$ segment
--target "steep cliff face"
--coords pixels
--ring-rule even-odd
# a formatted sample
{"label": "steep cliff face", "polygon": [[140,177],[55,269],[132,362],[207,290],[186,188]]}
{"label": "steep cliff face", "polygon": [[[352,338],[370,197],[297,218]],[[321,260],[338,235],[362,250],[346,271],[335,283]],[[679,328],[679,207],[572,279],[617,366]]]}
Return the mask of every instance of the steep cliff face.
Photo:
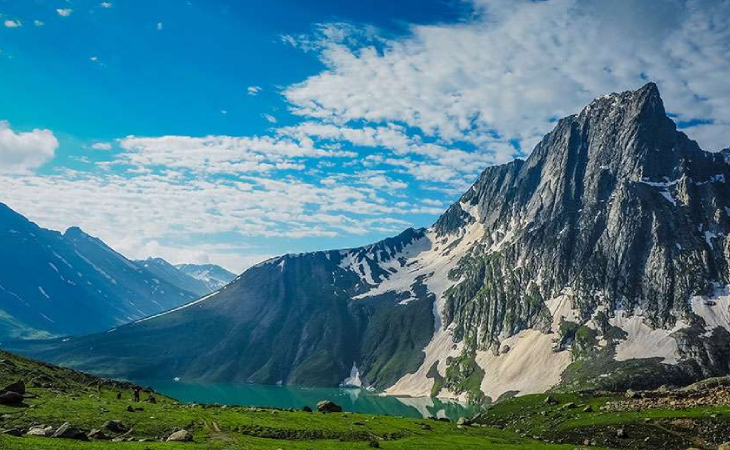
{"label": "steep cliff face", "polygon": [[108,375],[154,375],[274,383],[333,385],[340,383],[386,388],[388,393],[480,399],[535,392],[557,387],[603,386],[613,388],[687,382],[699,377],[730,372],[730,307],[728,259],[730,255],[730,168],[723,154],[704,152],[668,119],[656,85],[649,84],[638,90],[600,97],[576,115],[560,120],[527,159],[486,169],[475,184],[429,229],[409,230],[392,239],[358,249],[283,256],[255,266],[218,293],[183,308],[101,335],[25,348],[33,354]]}
{"label": "steep cliff face", "polygon": [[[713,283],[727,284],[728,270],[725,252],[730,221],[726,209],[730,198],[727,186],[728,166],[720,155],[704,152],[676,128],[664,111],[656,86],[651,84],[638,91],[604,97],[593,102],[578,115],[561,120],[554,131],[546,136],[527,161],[485,171],[473,188],[461,198],[460,204],[475,205],[486,232],[483,245],[474,248],[453,274],[465,278],[447,294],[447,319],[474,333],[477,345],[485,348],[496,344],[498,334],[545,323],[538,318],[529,319],[546,311],[543,303],[571,287],[574,306],[586,320],[602,305],[610,310],[641,310],[652,327],[670,327],[691,312],[689,296],[713,293]],[[489,321],[489,314],[473,313],[472,301],[485,310],[510,312],[513,307],[512,320]]]}
{"label": "steep cliff face", "polygon": [[[634,347],[631,356],[705,360],[687,371],[706,375],[727,371],[727,357],[711,358],[707,342],[687,344],[687,328],[699,320],[693,296],[714,296],[716,287],[727,285],[730,212],[729,168],[722,155],[705,152],[676,128],[667,116],[655,84],[650,84],[637,91],[610,95],[596,100],[577,115],[565,118],[540,142],[527,161],[486,170],[475,185],[458,203],[475,208],[486,233],[481,243],[470,250],[450,276],[458,281],[446,294],[445,320],[453,326],[455,341],[465,341],[469,348],[498,352],[501,342],[527,329],[556,332],[555,350],[562,350],[579,336],[578,353],[596,352],[610,344],[617,357],[628,347]],[[632,327],[625,339],[610,343],[605,334],[612,329],[596,322],[604,316],[620,328]],[[552,324],[555,312],[550,305],[557,301],[569,303],[567,325]],[[663,336],[666,346],[653,348],[642,334]],[[468,219],[447,229],[456,232],[469,224]],[[719,305],[716,313],[727,316],[727,305]],[[661,330],[676,330],[674,337],[665,336]]]}

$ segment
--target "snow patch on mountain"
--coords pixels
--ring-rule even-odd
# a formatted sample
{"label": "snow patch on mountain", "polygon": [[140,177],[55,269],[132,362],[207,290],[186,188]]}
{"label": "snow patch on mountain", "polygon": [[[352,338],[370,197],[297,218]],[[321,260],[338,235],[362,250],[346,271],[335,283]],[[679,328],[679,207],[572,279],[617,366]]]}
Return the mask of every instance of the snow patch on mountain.
{"label": "snow patch on mountain", "polygon": [[730,330],[730,298],[729,287],[727,286],[716,286],[712,296],[693,296],[690,301],[692,311],[703,319],[707,332],[711,333],[715,328],[720,327]]}
{"label": "snow patch on mountain", "polygon": [[141,319],[134,322],[135,324],[144,322],[154,318],[160,317],[171,313],[191,307],[208,299],[218,294],[218,291],[217,291],[186,304],[164,312]]}
{"label": "snow patch on mountain", "polygon": [[360,373],[355,361],[353,361],[353,365],[349,376],[343,380],[340,384],[341,387],[362,387],[362,381],[360,375]]}
{"label": "snow patch on mountain", "polygon": [[658,357],[663,358],[663,362],[667,364],[677,364],[680,356],[676,340],[671,334],[689,325],[685,321],[677,320],[675,327],[670,330],[659,328],[653,328],[646,324],[642,314],[629,314],[624,310],[617,310],[615,317],[609,319],[609,323],[622,329],[628,335],[626,340],[620,342],[616,348],[616,361],[624,361],[632,359],[653,358]]}
{"label": "snow patch on mountain", "polygon": [[519,395],[523,395],[543,392],[560,383],[562,373],[572,361],[571,352],[566,350],[558,352],[553,351],[553,336],[533,329],[527,329],[502,341],[503,346],[509,346],[510,351],[496,355],[491,351],[478,351],[475,361],[486,371],[480,387],[482,391],[494,401],[507,391],[517,391]]}
{"label": "snow patch on mountain", "polygon": [[[463,343],[454,343],[453,328],[444,327],[443,312],[445,304],[444,292],[457,281],[449,279],[449,273],[469,250],[484,237],[485,230],[481,223],[475,222],[466,227],[465,232],[438,237],[434,229],[429,229],[424,237],[430,244],[429,248],[410,258],[401,271],[365,295],[373,295],[399,289],[412,285],[419,276],[425,276],[424,281],[429,292],[435,296],[433,311],[435,321],[434,336],[424,350],[425,355],[423,363],[415,373],[405,375],[385,392],[392,395],[430,396],[434,379],[427,376],[434,363],[441,376],[445,375],[447,358],[458,356],[463,348]],[[446,398],[454,398],[451,394],[444,390],[438,396]]]}

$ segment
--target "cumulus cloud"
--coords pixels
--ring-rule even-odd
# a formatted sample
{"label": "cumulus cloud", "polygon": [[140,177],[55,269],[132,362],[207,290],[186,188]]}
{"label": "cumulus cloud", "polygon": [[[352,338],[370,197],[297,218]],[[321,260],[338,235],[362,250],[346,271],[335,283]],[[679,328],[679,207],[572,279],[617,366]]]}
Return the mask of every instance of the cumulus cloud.
{"label": "cumulus cloud", "polygon": [[64,8],[63,8],[56,9],[56,10],[59,16],[64,17],[68,17],[72,14],[73,10],[72,9]]}
{"label": "cumulus cloud", "polygon": [[34,26],[39,27],[40,27],[44,26],[44,22],[43,22],[39,20],[34,20]]}
{"label": "cumulus cloud", "polygon": [[[387,37],[373,27],[339,23],[319,25],[313,34],[282,36],[284,44],[318,55],[325,69],[283,90],[284,98],[299,121],[261,136],[128,136],[115,142],[115,151],[87,159],[89,170],[60,169],[51,175],[0,175],[0,191],[12,193],[7,203],[52,229],[80,224],[132,257],[161,256],[176,262],[222,262],[235,271],[268,256],[269,252],[248,244],[266,238],[296,239],[314,237],[364,236],[370,233],[393,234],[414,223],[418,214],[437,215],[471,184],[484,167],[527,155],[558,118],[574,113],[599,95],[635,88],[651,80],[658,82],[667,107],[687,133],[708,149],[726,148],[730,142],[730,12],[730,1],[659,0],[655,2],[587,0],[471,0],[475,13],[457,23],[410,27],[407,36]],[[18,168],[35,167],[52,156],[58,144],[47,129],[15,134],[6,123],[0,126],[0,163],[30,152],[8,152],[6,142],[22,136],[49,133],[56,145],[42,156],[13,163]],[[94,150],[111,150],[111,143],[101,142],[90,145]],[[261,86],[247,86],[246,93],[253,97],[262,92]],[[421,191],[434,194],[423,201],[410,194]],[[226,237],[229,249],[220,246],[221,235]],[[273,125],[277,118],[263,114]]]}
{"label": "cumulus cloud", "polygon": [[4,22],[4,26],[7,28],[18,28],[22,26],[22,24],[20,21],[16,20],[5,20]]}
{"label": "cumulus cloud", "polygon": [[106,151],[113,149],[112,148],[112,144],[107,142],[96,142],[91,145],[91,148],[95,150]]}
{"label": "cumulus cloud", "polygon": [[99,5],[103,8],[110,8],[114,5],[110,2],[103,2]]}
{"label": "cumulus cloud", "polygon": [[52,131],[45,129],[35,129],[29,132],[17,132],[11,129],[9,123],[5,121],[0,121],[0,172],[24,171],[30,169],[36,168],[53,157],[59,143]]}
{"label": "cumulus cloud", "polygon": [[331,158],[354,157],[355,153],[349,151],[331,150],[316,147],[310,139],[303,138],[299,140],[283,137],[260,136],[248,137],[220,136],[194,137],[182,136],[143,137],[129,136],[119,141],[120,147],[126,151],[119,156],[121,162],[140,167],[162,167],[178,169],[183,168],[197,173],[214,174],[239,174],[269,172],[275,168],[277,163],[294,162],[301,158]]}
{"label": "cumulus cloud", "polygon": [[417,128],[425,134],[447,142],[465,140],[479,146],[482,151],[493,153],[497,161],[528,153],[543,134],[553,126],[555,118],[571,114],[593,98],[606,93],[636,88],[650,80],[658,82],[668,108],[681,121],[702,120],[704,129],[697,136],[705,148],[721,148],[717,135],[730,136],[730,85],[725,81],[730,69],[730,1],[703,2],[671,0],[653,2],[584,0],[516,1],[477,0],[475,19],[465,23],[413,27],[411,36],[372,43],[348,40],[349,26],[337,33],[329,29],[304,43],[316,48],[328,69],[284,91],[296,114],[341,125],[351,122],[398,123]]}
{"label": "cumulus cloud", "polygon": [[[233,262],[253,261],[253,255],[266,255],[265,249],[253,248],[242,251],[242,247],[230,245],[238,250],[228,252],[214,246],[222,234],[242,242],[254,238],[282,238],[331,237],[372,232],[394,233],[401,230],[408,221],[404,219],[413,214],[434,213],[433,205],[391,200],[389,191],[403,186],[390,177],[375,173],[362,175],[357,179],[325,183],[284,176],[276,179],[262,176],[208,177],[191,175],[184,169],[168,169],[146,172],[97,173],[67,169],[55,175],[0,175],[0,191],[13,193],[3,201],[43,226],[55,229],[64,229],[75,224],[90,231],[124,253],[137,258],[155,254],[167,257],[177,253],[176,261],[191,260],[195,248],[209,254],[213,261],[231,261],[231,267],[238,267]],[[165,249],[154,247],[159,242]]]}

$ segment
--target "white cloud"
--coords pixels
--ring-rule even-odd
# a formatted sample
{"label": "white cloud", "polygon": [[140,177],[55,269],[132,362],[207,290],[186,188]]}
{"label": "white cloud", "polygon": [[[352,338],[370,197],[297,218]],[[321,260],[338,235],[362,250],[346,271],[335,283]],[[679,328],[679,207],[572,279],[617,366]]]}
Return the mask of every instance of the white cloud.
{"label": "white cloud", "polygon": [[51,130],[35,129],[30,132],[15,132],[6,121],[0,121],[0,172],[4,172],[23,171],[35,168],[54,157],[55,150],[59,147],[59,143]]}
{"label": "white cloud", "polygon": [[[281,37],[284,42],[308,52],[317,52],[326,69],[283,91],[294,112],[303,118],[298,125],[278,128],[271,136],[186,136],[128,137],[118,140],[119,152],[105,153],[103,162],[89,163],[99,171],[58,170],[50,176],[0,175],[0,191],[9,193],[8,203],[42,224],[57,229],[79,224],[132,257],[160,256],[178,262],[219,262],[238,270],[269,255],[267,251],[244,244],[270,238],[334,237],[397,232],[410,224],[414,214],[439,214],[448,203],[443,191],[457,197],[485,167],[528,153],[539,138],[553,127],[556,118],[574,113],[597,95],[639,87],[648,80],[658,81],[669,110],[681,121],[700,120],[686,131],[710,149],[730,144],[730,24],[730,2],[663,0],[655,2],[580,0],[514,1],[474,0],[475,14],[461,23],[410,27],[410,35],[385,39],[373,28],[339,24],[322,25],[314,35]],[[437,191],[432,198],[421,201],[403,196],[406,189]],[[221,235],[238,240],[228,250],[219,244]],[[246,87],[251,97],[263,92],[260,86]],[[110,143],[95,143],[91,148],[108,151]]]}
{"label": "white cloud", "polygon": [[236,274],[242,273],[246,269],[275,255],[264,253],[256,253],[260,250],[247,245],[227,244],[204,244],[191,247],[168,245],[163,244],[156,240],[143,240],[131,238],[118,242],[115,249],[130,259],[141,260],[151,257],[160,257],[173,264],[184,264],[188,263],[197,264],[217,264]]}
{"label": "white cloud", "polygon": [[[9,194],[2,201],[43,226],[54,229],[64,229],[73,225],[80,226],[131,257],[141,258],[154,253],[183,263],[209,253],[212,261],[231,261],[229,266],[242,268],[242,261],[253,262],[253,255],[269,254],[260,248],[242,249],[242,243],[258,237],[281,238],[331,237],[379,231],[394,233],[405,227],[409,215],[439,211],[431,205],[388,201],[388,190],[403,187],[402,183],[377,173],[365,174],[353,183],[351,179],[329,183],[310,182],[287,176],[276,179],[252,176],[212,177],[201,175],[192,176],[184,169],[167,169],[150,172],[96,173],[66,169],[55,175],[0,175],[0,191]],[[229,244],[232,236],[238,236],[241,244],[230,244],[231,250],[216,246],[216,239],[224,233]]]}
{"label": "white cloud", "polygon": [[7,28],[18,28],[22,26],[22,24],[20,21],[16,20],[5,20],[4,22],[4,26]]}
{"label": "white cloud", "polygon": [[571,114],[595,97],[610,92],[635,88],[652,79],[659,84],[669,110],[683,121],[698,119],[714,122],[708,127],[719,131],[697,136],[704,147],[717,148],[723,144],[715,136],[730,136],[730,85],[725,81],[730,70],[730,2],[705,2],[674,0],[655,2],[580,0],[516,1],[484,0],[476,2],[477,15],[466,23],[412,27],[411,36],[372,43],[359,37],[349,39],[353,27],[345,27],[338,33],[329,27],[304,43],[317,49],[328,69],[284,91],[296,114],[340,125],[350,122],[399,123],[420,129],[427,135],[448,142],[466,140],[493,154],[496,161],[506,160],[518,153],[510,145],[518,142],[522,153],[528,153],[543,134],[552,128],[555,118]]}
{"label": "white cloud", "polygon": [[275,124],[277,123],[277,119],[273,116],[269,114],[262,114],[262,117],[269,122],[273,124]]}
{"label": "white cloud", "polygon": [[40,27],[44,26],[44,22],[43,22],[39,20],[34,20],[34,26],[39,27]]}
{"label": "white cloud", "polygon": [[110,2],[103,2],[99,5],[103,8],[110,8],[114,5]]}
{"label": "white cloud", "polygon": [[162,22],[158,22],[156,26],[156,28],[158,31],[163,30],[163,24]]}
{"label": "white cloud", "polygon": [[91,148],[95,150],[106,151],[110,150],[112,149],[112,145],[111,143],[103,142],[96,142],[91,145]]}
{"label": "white cloud", "polygon": [[183,136],[143,137],[129,136],[119,141],[121,147],[126,151],[120,155],[120,162],[140,167],[163,167],[177,169],[183,168],[197,173],[240,174],[268,172],[276,168],[275,164],[302,158],[339,158],[356,156],[352,152],[318,149],[310,139],[299,140],[266,136],[258,137],[210,136],[202,138]]}
{"label": "white cloud", "polygon": [[64,17],[68,17],[72,14],[73,10],[71,9],[65,8],[63,8],[56,9],[56,10],[59,16]]}

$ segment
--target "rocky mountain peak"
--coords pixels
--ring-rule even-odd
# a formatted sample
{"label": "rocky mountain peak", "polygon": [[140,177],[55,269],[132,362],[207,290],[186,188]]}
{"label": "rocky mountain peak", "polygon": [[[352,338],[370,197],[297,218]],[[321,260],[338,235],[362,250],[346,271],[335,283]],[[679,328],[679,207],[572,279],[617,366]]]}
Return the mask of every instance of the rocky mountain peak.
{"label": "rocky mountain peak", "polygon": [[[486,168],[474,185],[428,230],[406,230],[402,235],[360,248],[282,256],[254,266],[216,293],[171,311],[106,333],[62,344],[46,353],[56,360],[96,366],[124,358],[127,376],[140,373],[224,381],[329,385],[356,381],[400,395],[434,395],[500,398],[503,394],[540,392],[556,386],[647,387],[666,383],[681,384],[703,377],[730,373],[728,306],[730,302],[730,168],[722,154],[706,152],[677,129],[667,114],[655,83],[639,89],[600,97],[577,114],[561,119],[526,159]],[[129,352],[152,339],[160,356],[152,369],[146,356]]]}

